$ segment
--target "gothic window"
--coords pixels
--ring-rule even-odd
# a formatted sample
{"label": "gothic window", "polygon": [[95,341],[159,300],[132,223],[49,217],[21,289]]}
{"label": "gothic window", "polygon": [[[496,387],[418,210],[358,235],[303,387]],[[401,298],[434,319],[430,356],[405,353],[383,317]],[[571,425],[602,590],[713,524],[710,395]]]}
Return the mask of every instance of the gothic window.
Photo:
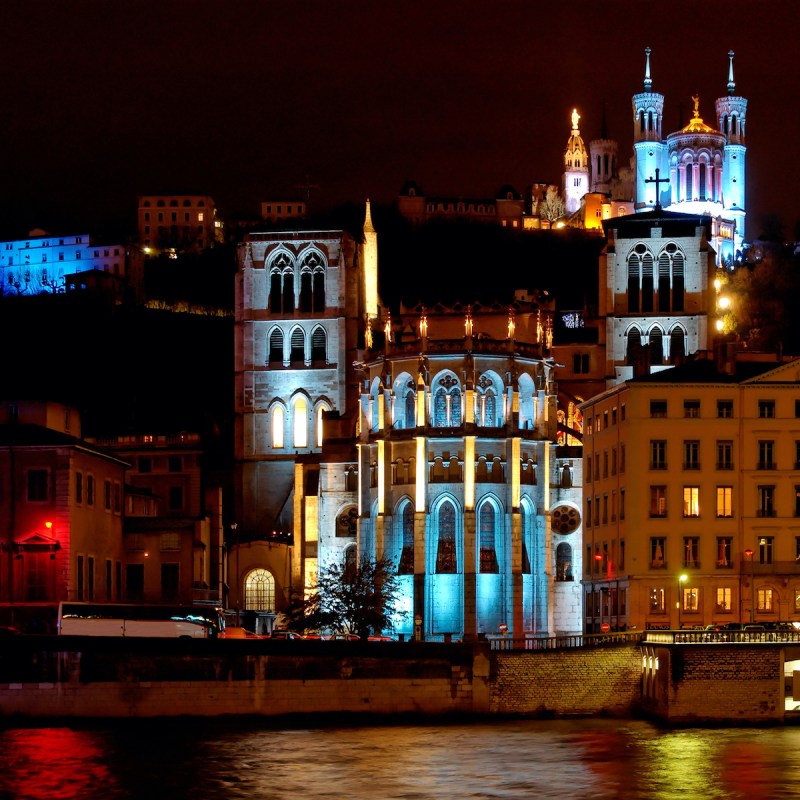
{"label": "gothic window", "polygon": [[312,362],[326,362],[326,333],[323,327],[318,327],[312,332],[311,353],[311,358]]}
{"label": "gothic window", "polygon": [[496,551],[496,537],[495,526],[496,512],[491,503],[487,502],[480,508],[479,569],[480,573],[499,573]]}
{"label": "gothic window", "polygon": [[458,427],[461,423],[461,392],[456,380],[450,376],[444,376],[434,396],[434,427]]}
{"label": "gothic window", "polygon": [[293,422],[294,438],[294,442],[293,446],[296,448],[304,448],[308,446],[308,432],[307,405],[306,400],[302,397],[298,397],[294,406],[294,418]]}
{"label": "gothic window", "polygon": [[313,311],[318,312],[324,311],[325,307],[325,274],[323,269],[319,267],[313,274]]}
{"label": "gothic window", "polygon": [[457,566],[455,532],[456,520],[455,509],[452,503],[446,501],[441,505],[438,515],[438,536],[436,562],[436,573],[455,573]]}
{"label": "gothic window", "polygon": [[272,427],[272,448],[284,448],[284,409],[277,405],[272,412],[271,429]]}
{"label": "gothic window", "polygon": [[402,533],[402,547],[398,570],[398,574],[413,574],[414,570],[414,508],[413,504],[409,502],[404,506],[401,517]]}
{"label": "gothic window", "polygon": [[312,309],[312,275],[309,270],[305,269],[301,272],[300,279],[300,295],[299,310],[302,312],[310,312]]}
{"label": "gothic window", "polygon": [[290,360],[293,364],[305,361],[305,335],[303,329],[298,327],[292,331],[291,339]]}
{"label": "gothic window", "polygon": [[405,428],[412,428],[416,427],[415,413],[416,409],[416,396],[413,390],[409,389],[406,394],[404,400],[404,414],[405,418],[404,425]]}
{"label": "gothic window", "polygon": [[572,564],[572,549],[570,545],[566,543],[559,543],[556,549],[556,572],[555,581],[573,581]]}
{"label": "gothic window", "polygon": [[685,289],[684,270],[684,255],[679,250],[673,255],[672,286],[673,284],[672,311],[684,311],[684,293]]}
{"label": "gothic window", "polygon": [[638,328],[634,327],[627,333],[626,362],[629,365],[634,365],[640,362],[642,349],[641,334]]}
{"label": "gothic window", "polygon": [[684,331],[677,325],[670,333],[670,363],[674,365],[683,363],[685,356],[685,338]]}
{"label": "gothic window", "polygon": [[639,275],[639,259],[635,254],[631,254],[628,260],[628,312],[639,312],[639,296],[640,292]]}
{"label": "gothic window", "polygon": [[275,611],[275,581],[273,575],[265,569],[255,569],[248,573],[245,579],[245,608],[249,610],[264,611]]}
{"label": "gothic window", "polygon": [[693,165],[690,161],[685,164],[685,200],[690,201],[694,199],[693,174]]}
{"label": "gothic window", "polygon": [[665,252],[662,252],[658,259],[658,311],[663,313],[670,311],[670,277],[671,267],[669,255]]}
{"label": "gothic window", "polygon": [[278,270],[273,270],[270,275],[269,309],[272,314],[280,314],[282,309],[282,273]]}
{"label": "gothic window", "polygon": [[283,364],[283,333],[278,327],[271,332],[269,342],[269,350],[268,361],[272,364]]}
{"label": "gothic window", "polygon": [[649,253],[645,253],[642,262],[641,310],[643,312],[653,312],[653,303],[654,293],[653,256]]}
{"label": "gothic window", "polygon": [[699,175],[698,180],[699,184],[698,188],[699,192],[699,200],[706,200],[706,174],[707,176],[706,164],[701,162],[699,166]]}
{"label": "gothic window", "polygon": [[655,326],[650,332],[649,337],[649,345],[650,365],[662,365],[664,356],[663,349],[663,337],[661,329]]}

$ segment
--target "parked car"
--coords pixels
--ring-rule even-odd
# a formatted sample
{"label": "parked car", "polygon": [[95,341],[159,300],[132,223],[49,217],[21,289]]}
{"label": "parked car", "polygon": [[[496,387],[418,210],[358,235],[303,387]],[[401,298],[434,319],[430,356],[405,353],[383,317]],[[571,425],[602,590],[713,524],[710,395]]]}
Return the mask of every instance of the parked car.
{"label": "parked car", "polygon": [[219,638],[232,639],[262,639],[266,637],[254,633],[240,626],[230,626],[226,626],[225,631],[221,633]]}
{"label": "parked car", "polygon": [[328,639],[334,641],[358,641],[361,639],[358,635],[350,633],[334,633],[329,636]]}
{"label": "parked car", "polygon": [[0,626],[0,638],[8,638],[20,636],[24,635],[22,631],[12,626]]}
{"label": "parked car", "polygon": [[387,642],[398,641],[394,637],[381,635],[377,635],[373,636],[369,636],[367,641],[378,641]]}
{"label": "parked car", "polygon": [[304,638],[303,635],[296,632],[283,630],[273,630],[273,632],[263,638],[267,638],[275,640],[299,640]]}

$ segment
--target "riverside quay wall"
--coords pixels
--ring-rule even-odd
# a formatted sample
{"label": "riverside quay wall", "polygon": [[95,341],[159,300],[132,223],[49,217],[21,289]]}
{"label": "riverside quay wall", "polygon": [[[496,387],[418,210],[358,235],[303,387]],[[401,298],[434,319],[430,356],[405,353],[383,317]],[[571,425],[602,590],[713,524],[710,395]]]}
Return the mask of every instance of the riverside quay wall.
{"label": "riverside quay wall", "polygon": [[638,702],[641,682],[641,652],[638,645],[629,643],[604,649],[536,652],[492,650],[487,642],[464,644],[402,642],[116,639],[93,637],[29,636],[4,641],[0,647],[0,720],[14,717],[44,719],[243,715],[269,717],[304,715],[495,715],[556,716],[629,715]]}
{"label": "riverside quay wall", "polygon": [[784,659],[800,646],[752,643],[676,643],[670,634],[648,635],[644,641],[620,641],[604,646],[538,650],[493,650],[488,642],[462,643],[311,641],[119,639],[94,637],[23,636],[0,641],[0,721],[57,719],[250,716],[268,718],[316,716],[476,716],[573,717],[645,715],[668,724],[769,724],[788,720],[784,713]]}

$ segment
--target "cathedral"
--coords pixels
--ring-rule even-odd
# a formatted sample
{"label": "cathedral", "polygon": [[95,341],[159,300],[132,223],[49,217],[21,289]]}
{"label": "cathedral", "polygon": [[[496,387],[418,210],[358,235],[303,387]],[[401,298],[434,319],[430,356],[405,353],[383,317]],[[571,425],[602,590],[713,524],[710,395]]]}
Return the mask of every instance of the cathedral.
{"label": "cathedral", "polygon": [[607,236],[598,267],[598,307],[585,323],[596,328],[596,343],[580,353],[553,341],[555,302],[548,296],[520,291],[511,305],[402,306],[391,314],[378,295],[378,237],[368,203],[359,240],[341,230],[251,233],[239,248],[235,308],[235,497],[234,557],[229,559],[231,604],[240,609],[279,611],[314,585],[315,574],[325,565],[366,556],[394,561],[403,595],[393,633],[443,640],[508,632],[516,636],[581,632],[587,623],[581,587],[584,553],[580,402],[589,399],[582,387],[594,385],[599,393],[632,377],[662,371],[709,347],[718,301],[713,288],[715,270],[732,265],[744,249],[745,99],[736,95],[731,52],[727,95],[716,101],[718,131],[703,123],[697,97],[692,121],[677,132],[662,136],[664,96],[653,91],[648,47],[643,92],[633,95],[634,145],[630,168],[620,166],[617,145],[604,131],[585,148],[576,109],[564,162],[564,199],[568,213]]}

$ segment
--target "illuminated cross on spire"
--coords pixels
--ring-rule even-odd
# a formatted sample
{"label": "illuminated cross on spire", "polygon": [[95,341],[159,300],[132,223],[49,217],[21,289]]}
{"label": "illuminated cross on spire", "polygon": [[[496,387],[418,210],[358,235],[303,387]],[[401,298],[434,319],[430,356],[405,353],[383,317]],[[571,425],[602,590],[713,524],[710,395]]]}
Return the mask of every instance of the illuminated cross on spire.
{"label": "illuminated cross on spire", "polygon": [[661,210],[660,197],[660,183],[670,184],[669,179],[660,179],[660,168],[655,168],[655,178],[651,178],[645,179],[645,183],[656,183],[656,197],[655,210]]}

